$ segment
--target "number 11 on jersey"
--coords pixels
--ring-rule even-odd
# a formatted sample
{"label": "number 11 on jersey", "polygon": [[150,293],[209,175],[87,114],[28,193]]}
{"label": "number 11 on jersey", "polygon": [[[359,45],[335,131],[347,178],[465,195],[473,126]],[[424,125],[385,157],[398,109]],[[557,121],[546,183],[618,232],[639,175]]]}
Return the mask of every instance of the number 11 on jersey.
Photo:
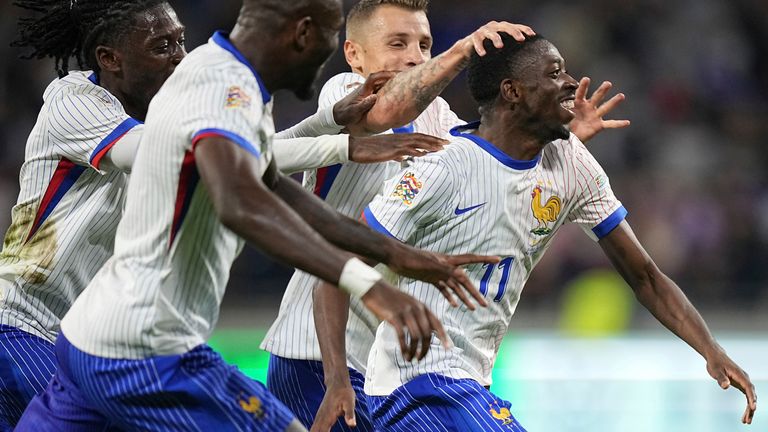
{"label": "number 11 on jersey", "polygon": [[497,293],[494,299],[494,302],[500,302],[506,290],[512,265],[514,261],[514,257],[506,257],[497,264],[484,264],[483,266],[486,270],[480,282],[480,293],[485,297],[488,293],[488,284],[493,273],[497,267],[502,270],[502,274]]}

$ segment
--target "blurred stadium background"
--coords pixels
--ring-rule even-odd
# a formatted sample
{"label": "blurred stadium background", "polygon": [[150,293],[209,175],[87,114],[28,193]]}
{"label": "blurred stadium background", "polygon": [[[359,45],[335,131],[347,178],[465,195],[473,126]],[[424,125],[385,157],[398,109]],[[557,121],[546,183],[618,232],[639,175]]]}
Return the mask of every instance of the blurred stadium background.
{"label": "blurred stadium background", "polygon": [[[579,2],[519,0],[433,0],[430,14],[436,54],[490,19],[527,23],[558,45],[573,77],[590,76],[594,85],[609,79],[628,99],[612,117],[633,120],[628,130],[606,132],[588,145],[611,177],[614,189],[630,212],[629,221],[660,267],[676,280],[697,306],[726,350],[751,374],[763,398],[768,390],[768,158],[764,148],[768,131],[768,4],[763,0],[588,0]],[[665,330],[635,302],[625,284],[603,270],[611,268],[601,252],[576,227],[565,228],[528,283],[496,368],[494,391],[512,401],[515,415],[532,431],[768,431],[768,414],[759,408],[752,428],[739,425],[745,399],[734,390],[721,392],[707,375],[702,358]],[[55,75],[51,62],[18,60],[19,51],[8,46],[15,36],[18,12],[8,0],[0,3],[0,150],[0,230],[5,231],[18,191],[18,171],[24,155],[24,144],[41,105],[42,90]],[[212,344],[255,377],[264,377],[267,357],[257,346],[275,315],[290,270],[246,249],[234,269],[220,324]],[[188,50],[202,44],[215,28],[230,29],[239,6],[239,0],[171,0],[187,28]],[[314,103],[301,103],[288,94],[277,94],[275,116],[279,129],[295,124],[314,110]],[[466,121],[476,118],[476,110],[461,77],[443,95]],[[324,78],[348,69],[338,52],[325,69]]]}

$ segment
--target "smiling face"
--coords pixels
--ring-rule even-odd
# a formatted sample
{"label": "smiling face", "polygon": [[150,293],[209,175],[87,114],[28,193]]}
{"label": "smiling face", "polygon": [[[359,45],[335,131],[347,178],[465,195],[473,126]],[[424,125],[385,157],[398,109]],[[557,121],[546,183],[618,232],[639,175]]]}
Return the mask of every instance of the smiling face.
{"label": "smiling face", "polygon": [[361,22],[353,24],[349,29],[344,48],[347,61],[354,71],[366,77],[372,73],[383,71],[390,71],[401,72],[428,61],[431,57],[431,50],[433,42],[429,23],[425,12],[401,7],[394,5],[384,5],[377,8],[370,16]]}
{"label": "smiling face", "polygon": [[566,139],[570,136],[566,126],[574,117],[573,108],[575,93],[578,84],[565,70],[565,62],[556,47],[547,41],[537,41],[530,54],[532,62],[525,68],[520,80],[522,90],[519,104],[520,114],[527,118],[529,124],[535,130],[536,134],[547,140],[556,139]]}
{"label": "smiling face", "polygon": [[[130,100],[131,104],[146,112],[150,101],[186,54],[184,28],[172,7],[166,2],[137,14],[134,27],[125,36],[117,48],[112,51],[119,63],[115,65],[102,67],[102,73],[113,73],[120,76],[122,83],[121,87],[123,92]],[[100,52],[110,53],[108,47],[97,47],[97,58]]]}

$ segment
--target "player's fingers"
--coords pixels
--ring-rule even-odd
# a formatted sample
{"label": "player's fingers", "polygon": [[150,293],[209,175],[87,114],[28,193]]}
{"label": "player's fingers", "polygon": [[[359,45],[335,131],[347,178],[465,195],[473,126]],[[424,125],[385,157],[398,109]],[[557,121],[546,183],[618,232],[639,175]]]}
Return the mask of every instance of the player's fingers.
{"label": "player's fingers", "polygon": [[719,370],[716,375],[715,379],[718,383],[718,384],[722,389],[726,389],[730,386],[731,382],[727,376],[724,370]]}
{"label": "player's fingers", "polygon": [[450,288],[459,298],[463,304],[467,306],[467,308],[473,311],[476,309],[475,303],[471,301],[470,298],[461,284],[455,279],[451,278],[446,281],[446,283]]}
{"label": "player's fingers", "polygon": [[495,264],[501,261],[498,256],[492,256],[472,254],[461,254],[459,255],[450,255],[446,257],[447,261],[452,265],[459,266],[468,264],[481,263]]}
{"label": "player's fingers", "polygon": [[583,77],[580,81],[575,93],[575,101],[584,101],[588,92],[589,86],[591,81],[589,77]]}
{"label": "player's fingers", "polygon": [[422,134],[413,134],[404,142],[412,147],[416,147],[433,151],[437,151],[443,149],[446,144],[447,146],[448,141],[443,139],[428,135]]}
{"label": "player's fingers", "polygon": [[607,93],[612,87],[612,83],[608,81],[604,81],[593,94],[590,99],[591,103],[595,106],[599,106],[602,101]]}
{"label": "player's fingers", "polygon": [[454,346],[453,342],[447,334],[441,322],[437,318],[431,311],[427,310],[427,313],[431,328],[434,331],[444,347],[449,350],[453,348]]}
{"label": "player's fingers", "polygon": [[408,350],[408,346],[406,342],[406,339],[403,322],[398,318],[391,318],[388,322],[393,326],[397,335],[399,344],[404,357],[408,360],[407,356]]}
{"label": "player's fingers", "polygon": [[419,343],[423,335],[417,320],[414,315],[417,312],[413,309],[404,315],[404,322],[408,329],[408,334],[410,339],[408,349],[408,355],[404,358],[408,361],[413,361],[418,351]]}
{"label": "player's fingers", "polygon": [[615,95],[610,99],[606,102],[598,107],[596,111],[599,117],[603,117],[617,107],[620,103],[624,101],[626,97],[624,93],[620,93]]}
{"label": "player's fingers", "polygon": [[377,100],[377,96],[376,94],[372,94],[366,97],[357,104],[357,109],[361,110],[361,112],[366,112],[370,110],[375,104]]}
{"label": "player's fingers", "polygon": [[506,33],[514,38],[517,42],[524,42],[526,39],[526,35],[527,33],[523,31],[524,29],[519,26],[507,23],[500,23],[498,30],[499,31]]}
{"label": "player's fingers", "polygon": [[430,347],[432,334],[430,320],[429,322],[428,315],[429,311],[426,307],[422,306],[422,308],[418,310],[418,314],[417,318],[420,328],[422,332],[421,343],[420,349],[417,356],[417,360],[421,360],[425,357],[428,352]]}
{"label": "player's fingers", "polygon": [[480,57],[482,57],[486,55],[486,51],[483,45],[485,39],[475,34],[473,34],[471,38],[475,50]]}
{"label": "player's fingers", "polygon": [[444,281],[438,281],[437,286],[440,292],[449,303],[453,307],[458,307],[458,304],[454,296],[452,295],[450,287],[446,285]]}
{"label": "player's fingers", "polygon": [[364,91],[367,90],[368,92],[375,93],[397,74],[396,72],[390,71],[381,71],[370,74],[364,85]]}
{"label": "player's fingers", "polygon": [[500,34],[496,31],[490,31],[490,30],[485,32],[485,39],[491,40],[493,44],[497,49],[500,49],[504,47],[503,41]]}
{"label": "player's fingers", "polygon": [[462,286],[466,292],[468,292],[477,302],[480,306],[484,307],[488,306],[487,300],[474,285],[466,274],[463,270],[461,273],[454,276]]}
{"label": "player's fingers", "polygon": [[603,128],[606,129],[616,129],[625,128],[631,125],[631,122],[628,120],[604,120],[602,123]]}
{"label": "player's fingers", "polygon": [[343,414],[347,425],[352,428],[356,428],[355,406],[355,402],[354,398],[350,400],[352,401],[346,400],[342,403]]}

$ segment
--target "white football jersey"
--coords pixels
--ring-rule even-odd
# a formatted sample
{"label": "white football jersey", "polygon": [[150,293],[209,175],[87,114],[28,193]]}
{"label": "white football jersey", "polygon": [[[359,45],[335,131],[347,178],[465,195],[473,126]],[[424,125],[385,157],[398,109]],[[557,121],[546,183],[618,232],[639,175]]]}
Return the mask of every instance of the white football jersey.
{"label": "white football jersey", "polygon": [[398,287],[425,303],[438,316],[456,347],[447,351],[435,337],[427,357],[418,363],[406,362],[401,355],[396,334],[390,325],[379,325],[368,363],[366,393],[373,395],[387,395],[403,384],[422,374],[435,373],[459,379],[470,378],[485,386],[491,385],[491,372],[501,343],[529,275],[548,247],[556,231],[567,221],[578,223],[594,240],[607,234],[624,219],[626,212],[611,190],[606,174],[576,136],[548,144],[536,159],[529,161],[514,160],[487,141],[465,132],[478,128],[475,124],[453,130],[455,138],[444,151],[416,160],[388,182],[383,191],[364,211],[365,219],[371,227],[418,248],[449,254],[475,253],[502,257],[501,263],[493,265],[472,265],[465,267],[469,278],[488,299],[489,307],[470,311],[464,305],[454,309],[431,284],[398,276]]}
{"label": "white football jersey", "polygon": [[109,358],[145,358],[153,356],[181,354],[205,342],[214,328],[232,263],[243,247],[243,240],[220,223],[196,169],[194,146],[202,138],[213,136],[225,137],[250,152],[263,174],[272,159],[270,144],[274,133],[271,97],[253,68],[229,41],[226,34],[216,33],[207,44],[196,49],[184,59],[150,104],[145,133],[134,164],[123,218],[118,226],[114,255],[98,273],[62,321],[62,331],[77,348],[92,355]]}
{"label": "white football jersey", "polygon": [[80,293],[112,253],[115,233],[122,212],[127,176],[118,169],[101,165],[102,159],[117,142],[128,133],[138,133],[140,122],[128,116],[117,98],[99,85],[95,73],[84,71],[73,71],[68,76],[53,81],[47,88],[43,97],[44,104],[26,144],[25,160],[20,173],[20,194],[12,212],[12,223],[7,232],[0,258],[0,324],[12,326],[53,342],[59,331],[60,320]]}
{"label": "white football jersey", "polygon": [[[290,280],[282,301],[278,317],[262,343],[261,348],[283,358],[318,361],[322,359],[313,318],[312,289],[320,281],[312,275],[296,270]],[[397,162],[389,162],[374,164],[361,164],[350,162],[305,172],[303,186],[315,193],[344,215],[358,219],[363,209],[381,189],[385,181],[400,170],[401,164]],[[349,366],[364,374],[370,348],[379,322],[364,306],[359,299],[351,299],[350,315],[347,326],[347,356]],[[412,124],[386,133],[400,133],[417,132],[429,135],[448,138],[450,130],[461,122],[442,98],[437,98]],[[321,90],[319,101],[319,110],[333,105],[365,82],[365,78],[355,73],[342,73],[330,79]]]}

